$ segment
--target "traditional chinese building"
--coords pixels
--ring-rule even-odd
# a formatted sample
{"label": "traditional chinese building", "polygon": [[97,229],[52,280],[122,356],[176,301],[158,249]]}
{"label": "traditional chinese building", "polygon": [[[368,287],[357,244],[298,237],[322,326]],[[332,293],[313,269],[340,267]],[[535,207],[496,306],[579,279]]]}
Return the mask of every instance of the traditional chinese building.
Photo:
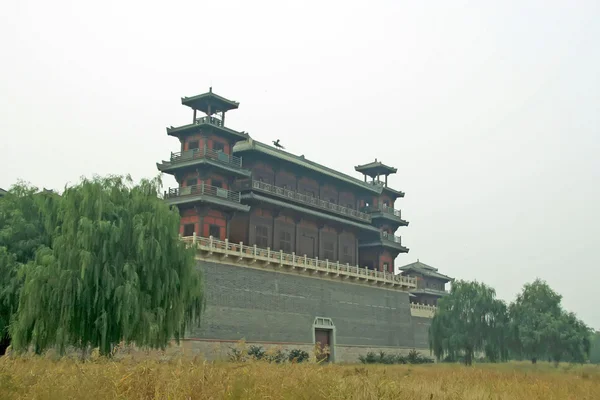
{"label": "traditional chinese building", "polygon": [[270,145],[255,140],[246,133],[230,128],[225,122],[227,112],[237,109],[240,104],[209,91],[205,94],[182,98],[182,104],[191,108],[193,117],[188,125],[167,128],[167,134],[179,139],[179,147],[167,160],[157,164],[159,170],[175,177],[178,186],[165,191],[165,201],[178,207],[181,214],[180,233],[185,241],[195,248],[197,264],[203,274],[206,304],[202,326],[192,329],[186,342],[191,354],[198,352],[209,358],[226,357],[227,344],[242,339],[257,346],[311,350],[317,342],[331,348],[329,360],[353,362],[368,352],[417,349],[428,352],[428,328],[436,309],[423,282],[437,282],[431,272],[415,268],[395,274],[394,261],[398,254],[409,252],[394,231],[409,224],[402,216],[397,203],[404,193],[388,186],[388,178],[398,170],[377,160],[354,167],[363,177],[358,179],[284,150],[277,140]]}
{"label": "traditional chinese building", "polygon": [[400,273],[404,276],[416,278],[417,286],[411,292],[411,303],[430,305],[437,305],[438,299],[448,294],[445,286],[448,282],[452,282],[454,279],[438,272],[437,268],[432,267],[417,260],[416,262],[400,267]]}
{"label": "traditional chinese building", "polygon": [[364,175],[364,179],[358,179],[283,150],[252,139],[247,133],[229,128],[225,122],[227,112],[238,108],[239,104],[213,93],[212,88],[205,94],[182,98],[182,104],[191,108],[193,116],[190,124],[167,128],[167,134],[179,139],[179,151],[172,153],[169,159],[156,165],[160,171],[174,176],[179,185],[164,194],[169,203],[178,207],[182,216],[181,235],[208,237],[292,254],[394,273],[394,259],[400,254],[409,250],[394,233],[400,226],[408,226],[396,204],[397,199],[404,197],[404,192],[388,187],[388,176],[397,172],[395,168],[376,161],[355,167],[356,171]]}

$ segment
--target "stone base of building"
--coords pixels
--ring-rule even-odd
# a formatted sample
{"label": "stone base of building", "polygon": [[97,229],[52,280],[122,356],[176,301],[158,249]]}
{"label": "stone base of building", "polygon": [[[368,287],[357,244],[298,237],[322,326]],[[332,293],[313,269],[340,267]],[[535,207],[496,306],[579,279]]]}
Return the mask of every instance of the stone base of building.
{"label": "stone base of building", "polygon": [[[260,347],[269,354],[278,351],[289,352],[293,350],[301,350],[307,352],[314,362],[315,356],[315,345],[311,343],[289,343],[232,341],[197,339],[184,339],[178,345],[174,343],[165,350],[144,350],[131,347],[122,349],[116,352],[115,359],[132,358],[138,360],[149,359],[166,361],[176,359],[185,359],[189,360],[198,359],[209,361],[230,361],[234,349],[247,351],[252,346]],[[359,356],[365,356],[371,352],[377,354],[382,353],[407,356],[413,348],[391,347],[379,347],[336,345],[332,350],[332,361],[338,363],[360,363]],[[423,355],[429,357],[430,353],[429,349],[414,349]]]}

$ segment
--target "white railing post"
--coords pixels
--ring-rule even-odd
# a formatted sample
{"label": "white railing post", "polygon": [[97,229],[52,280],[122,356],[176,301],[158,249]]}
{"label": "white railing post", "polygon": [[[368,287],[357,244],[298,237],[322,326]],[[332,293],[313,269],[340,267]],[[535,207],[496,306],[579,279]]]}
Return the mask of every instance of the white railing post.
{"label": "white railing post", "polygon": [[296,263],[295,252],[292,252],[292,266],[294,266],[295,268]]}
{"label": "white railing post", "polygon": [[257,255],[257,248],[256,243],[253,247],[253,255],[255,259]]}
{"label": "white railing post", "polygon": [[283,252],[280,248],[279,261],[280,259],[280,265],[284,264],[283,263]]}
{"label": "white railing post", "polygon": [[318,269],[319,267],[319,259],[317,256],[315,259],[315,268]]}
{"label": "white railing post", "polygon": [[212,250],[213,246],[213,237],[211,234],[209,237],[209,248],[211,248]]}
{"label": "white railing post", "polygon": [[193,233],[193,244],[196,245],[197,241],[197,236],[195,230]]}
{"label": "white railing post", "polygon": [[307,256],[305,253],[304,258],[304,264],[306,267],[307,261]]}
{"label": "white railing post", "polygon": [[225,240],[225,249],[227,253],[229,250],[229,241],[227,237]]}
{"label": "white railing post", "polygon": [[240,250],[240,258],[244,257],[243,256],[243,242],[241,241],[239,242]]}
{"label": "white railing post", "polygon": [[268,259],[272,258],[270,256],[270,247],[267,247],[267,257]]}
{"label": "white railing post", "polygon": [[336,263],[336,271],[339,275],[339,259]]}

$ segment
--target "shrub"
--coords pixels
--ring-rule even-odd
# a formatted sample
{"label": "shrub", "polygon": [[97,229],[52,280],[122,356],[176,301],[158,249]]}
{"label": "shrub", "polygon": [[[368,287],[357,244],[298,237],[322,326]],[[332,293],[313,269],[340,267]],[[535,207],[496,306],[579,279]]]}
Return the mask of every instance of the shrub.
{"label": "shrub", "polygon": [[261,346],[251,345],[248,351],[248,355],[256,360],[260,360],[263,359],[266,353]]}
{"label": "shrub", "polygon": [[282,363],[286,361],[288,357],[287,356],[285,352],[279,349],[275,349],[274,351],[269,351],[265,353],[265,355],[264,359],[265,359],[270,363]]}
{"label": "shrub", "polygon": [[433,363],[434,361],[432,358],[426,357],[421,354],[414,349],[409,352],[408,356],[404,356],[400,354],[392,355],[394,354],[387,354],[383,351],[380,351],[378,355],[372,352],[368,352],[365,356],[359,355],[359,361],[364,364],[411,364],[418,364]]}
{"label": "shrub", "polygon": [[378,362],[378,358],[376,354],[372,352],[368,352],[365,356],[360,355],[359,358],[360,361],[365,364],[371,364],[376,363]]}
{"label": "shrub", "polygon": [[306,361],[308,361],[310,356],[308,352],[298,349],[293,349],[289,352],[288,356],[288,360],[291,362],[300,363]]}

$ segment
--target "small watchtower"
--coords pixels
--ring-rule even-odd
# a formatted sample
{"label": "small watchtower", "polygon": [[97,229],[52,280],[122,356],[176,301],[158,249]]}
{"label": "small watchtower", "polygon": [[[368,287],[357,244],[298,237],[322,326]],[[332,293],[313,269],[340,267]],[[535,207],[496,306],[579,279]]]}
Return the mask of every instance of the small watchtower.
{"label": "small watchtower", "polygon": [[[218,126],[224,126],[225,120],[225,112],[239,108],[239,103],[225,98],[213,93],[212,91],[212,87],[210,87],[209,92],[191,97],[183,97],[181,100],[182,104],[193,109],[193,124],[200,123],[203,118],[209,118],[208,122]],[[197,111],[203,112],[207,116],[197,118]],[[220,114],[220,118],[212,116]]]}
{"label": "small watchtower", "polygon": [[[384,186],[387,187],[388,181],[388,176],[397,172],[397,168],[392,167],[384,164],[376,159],[375,161],[367,164],[361,165],[355,167],[355,171],[364,174],[364,181],[367,182],[367,177],[370,177],[372,179],[372,183],[383,183]],[[384,182],[381,182],[380,177],[384,175]]]}

